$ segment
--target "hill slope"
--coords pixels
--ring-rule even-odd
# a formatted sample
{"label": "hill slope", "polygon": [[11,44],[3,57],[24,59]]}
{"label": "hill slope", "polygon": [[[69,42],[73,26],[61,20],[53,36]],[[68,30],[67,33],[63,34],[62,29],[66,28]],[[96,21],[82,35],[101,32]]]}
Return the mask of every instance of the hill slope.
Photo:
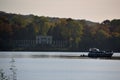
{"label": "hill slope", "polygon": [[52,36],[53,41],[59,42],[55,44],[60,45],[60,40],[62,45],[63,44],[65,44],[61,42],[65,42],[66,45],[63,47],[47,46],[47,48],[41,45],[29,48],[26,48],[22,47],[22,50],[35,50],[39,51],[44,50],[56,50],[63,51],[61,50],[72,51],[87,51],[89,48],[94,47],[95,47],[106,50],[110,50],[120,52],[120,19],[115,19],[111,21],[110,20],[106,20],[101,23],[97,23],[89,21],[83,20],[76,20],[69,18],[57,18],[40,16],[30,15],[24,15],[7,13],[0,11],[0,49],[1,51],[6,50],[20,50],[14,45],[17,44],[13,41],[18,40],[35,40],[37,35],[46,36]]}

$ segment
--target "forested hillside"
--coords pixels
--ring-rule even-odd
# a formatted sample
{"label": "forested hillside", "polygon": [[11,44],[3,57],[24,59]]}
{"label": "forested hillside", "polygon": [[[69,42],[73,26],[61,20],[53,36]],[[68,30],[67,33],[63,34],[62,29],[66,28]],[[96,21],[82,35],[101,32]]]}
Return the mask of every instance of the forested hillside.
{"label": "forested hillside", "polygon": [[[1,11],[0,14],[0,50],[13,50],[16,48],[13,41],[16,40],[33,40],[35,39],[37,35],[48,36],[52,36],[53,38],[53,40],[57,40],[66,41],[68,42],[68,44],[65,48],[65,50],[70,51],[86,51],[90,48],[92,47],[96,47],[105,50],[109,50],[113,51],[120,52],[120,19],[116,19],[109,21],[111,20],[106,20],[101,23],[97,23],[85,20],[76,20],[69,18],[57,18],[40,16],[32,15],[33,14],[28,15],[14,14],[10,13],[6,13]],[[50,50],[54,50],[55,47],[54,47]],[[61,49],[60,47],[59,51]],[[49,49],[48,47],[47,49]],[[27,50],[26,48],[25,50]],[[39,51],[39,48],[38,49]]]}

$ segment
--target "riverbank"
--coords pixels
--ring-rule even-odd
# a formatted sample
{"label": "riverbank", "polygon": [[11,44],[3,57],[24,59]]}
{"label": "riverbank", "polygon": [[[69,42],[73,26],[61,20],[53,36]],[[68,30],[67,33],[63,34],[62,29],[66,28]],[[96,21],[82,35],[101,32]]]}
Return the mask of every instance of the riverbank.
{"label": "riverbank", "polygon": [[35,52],[21,51],[14,51],[6,52],[8,51],[4,52],[5,51],[1,52],[0,53],[0,58],[12,58],[10,57],[19,58],[59,58],[63,59],[61,58],[68,59],[99,59],[114,60],[120,60],[120,53],[114,53],[112,57],[102,57],[94,58],[88,57],[88,52]]}
{"label": "riverbank", "polygon": [[113,60],[120,60],[120,56],[116,56],[108,57],[104,57],[92,58],[87,56],[89,55],[83,55],[85,54],[79,56],[75,55],[31,55],[32,58],[60,58],[73,59],[100,59]]}

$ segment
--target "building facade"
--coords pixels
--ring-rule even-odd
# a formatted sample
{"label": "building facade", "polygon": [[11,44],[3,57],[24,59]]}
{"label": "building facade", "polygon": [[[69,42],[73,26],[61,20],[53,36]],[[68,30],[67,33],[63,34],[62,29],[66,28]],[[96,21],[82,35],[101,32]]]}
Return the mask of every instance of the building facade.
{"label": "building facade", "polygon": [[67,41],[59,40],[53,40],[52,36],[43,36],[37,35],[39,36],[35,36],[37,37],[33,40],[14,40],[14,42],[15,46],[13,47],[18,48],[40,48],[38,47],[43,48],[64,48],[68,46],[68,42]]}
{"label": "building facade", "polygon": [[47,44],[51,45],[52,43],[52,36],[37,36],[36,39],[36,44]]}

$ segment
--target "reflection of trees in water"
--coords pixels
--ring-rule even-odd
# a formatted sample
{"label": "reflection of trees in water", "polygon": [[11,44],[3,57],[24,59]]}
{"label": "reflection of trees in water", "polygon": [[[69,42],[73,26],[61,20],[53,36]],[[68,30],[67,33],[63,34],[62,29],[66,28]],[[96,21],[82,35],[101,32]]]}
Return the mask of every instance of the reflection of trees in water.
{"label": "reflection of trees in water", "polygon": [[11,72],[10,74],[12,74],[10,76],[6,75],[6,74],[3,69],[0,69],[0,80],[17,80],[16,71],[17,70],[15,65],[15,61],[13,57],[12,60],[10,62],[10,68],[9,68]]}
{"label": "reflection of trees in water", "polygon": [[7,77],[3,69],[0,69],[0,80],[8,80],[8,75]]}
{"label": "reflection of trees in water", "polygon": [[16,71],[17,70],[15,65],[15,61],[13,57],[12,60],[10,62],[11,65],[10,69],[11,73],[11,80],[17,80]]}

